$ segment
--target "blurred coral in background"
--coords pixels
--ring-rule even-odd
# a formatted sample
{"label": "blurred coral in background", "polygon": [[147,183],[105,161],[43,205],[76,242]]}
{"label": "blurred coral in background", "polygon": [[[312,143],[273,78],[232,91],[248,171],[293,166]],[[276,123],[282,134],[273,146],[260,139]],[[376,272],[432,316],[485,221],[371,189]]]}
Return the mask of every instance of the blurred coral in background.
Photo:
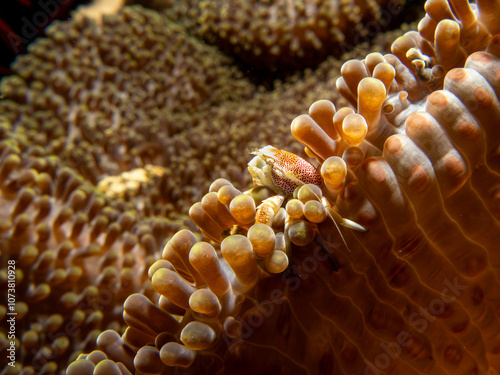
{"label": "blurred coral in background", "polygon": [[247,0],[223,1],[207,1],[143,0],[142,4],[162,11],[169,18],[179,23],[209,44],[218,46],[221,50],[234,57],[250,69],[257,69],[261,75],[267,70],[278,76],[287,70],[315,67],[328,56],[338,56],[371,39],[382,30],[393,29],[403,22],[415,20],[414,10],[419,11],[418,2],[393,0],[347,1],[302,0],[298,1],[277,0],[273,1]]}

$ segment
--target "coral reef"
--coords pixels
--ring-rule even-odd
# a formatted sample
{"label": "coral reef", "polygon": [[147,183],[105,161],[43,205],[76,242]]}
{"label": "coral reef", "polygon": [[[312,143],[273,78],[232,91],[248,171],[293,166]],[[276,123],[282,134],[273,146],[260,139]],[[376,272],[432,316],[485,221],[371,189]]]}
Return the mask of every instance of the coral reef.
{"label": "coral reef", "polygon": [[40,40],[29,46],[30,54],[18,58],[13,66],[17,75],[8,77],[2,81],[2,96],[1,110],[13,121],[19,122],[19,132],[27,133],[34,143],[45,147],[63,159],[78,165],[70,165],[93,183],[97,182],[102,175],[115,174],[137,167],[143,167],[146,159],[157,164],[168,164],[156,135],[159,130],[173,136],[189,126],[186,114],[192,111],[202,111],[228,100],[247,99],[253,95],[254,87],[243,79],[238,79],[239,72],[230,66],[231,60],[187,37],[182,30],[155,13],[127,8],[118,15],[109,17],[99,28],[86,18],[52,25],[45,31],[50,38]]}
{"label": "coral reef", "polygon": [[334,55],[339,56],[354,46],[371,39],[380,31],[394,28],[406,18],[408,7],[404,7],[404,1],[371,0],[367,1],[310,0],[292,1],[281,0],[273,1],[242,0],[232,1],[204,1],[142,0],[141,3],[154,8],[163,10],[168,17],[182,24],[188,30],[210,44],[217,45],[220,49],[244,62],[253,69],[267,70],[277,73],[287,70],[316,66],[328,56]]}
{"label": "coral reef", "polygon": [[[170,233],[184,226],[182,221],[177,222],[160,217],[143,217],[133,204],[101,193],[73,170],[65,166],[56,155],[47,156],[42,148],[16,136],[12,131],[12,124],[4,117],[0,117],[0,210],[0,243],[2,262],[15,261],[15,273],[4,267],[0,273],[2,293],[15,299],[15,325],[17,372],[12,369],[4,373],[43,374],[58,373],[71,356],[75,357],[81,352],[93,349],[99,332],[107,328],[122,331],[122,304],[131,293],[139,291],[150,296],[154,295],[146,278],[148,268],[155,260],[157,251],[163,244],[165,233]],[[6,300],[1,303],[2,329],[7,328],[6,321],[11,318],[7,313],[12,311]],[[9,331],[1,331],[0,340],[3,356],[10,345]]]}
{"label": "coral reef", "polygon": [[[98,337],[99,350],[82,356],[68,367],[68,374],[140,373],[149,374],[188,373],[266,374],[277,373],[312,374],[495,374],[500,372],[500,261],[497,250],[500,242],[499,103],[500,39],[494,19],[500,15],[497,3],[429,0],[426,4],[427,16],[419,23],[419,32],[410,32],[393,43],[392,54],[369,53],[363,60],[350,60],[343,64],[336,88],[352,106],[338,107],[326,99],[311,104],[308,113],[294,118],[290,130],[319,169],[324,182],[318,185],[305,161],[268,147],[259,150],[249,167],[257,187],[244,193],[228,180],[215,180],[202,200],[191,207],[189,215],[205,236],[205,242],[186,229],[175,234],[164,247],[161,258],[148,269],[152,285],[158,295],[154,299],[135,293],[124,303],[124,315],[128,328],[122,336],[109,329]],[[289,186],[298,185],[290,198]]]}
{"label": "coral reef", "polygon": [[[16,74],[2,80],[0,108],[0,245],[2,264],[0,282],[2,293],[8,296],[12,278],[16,277],[16,367],[2,370],[6,373],[31,373],[60,374],[68,363],[80,353],[93,350],[101,330],[111,329],[117,333],[103,337],[98,343],[114,342],[125,328],[122,315],[124,300],[132,293],[142,293],[152,300],[159,298],[148,281],[147,268],[160,257],[165,240],[182,227],[196,229],[187,219],[189,204],[200,198],[214,178],[225,177],[244,187],[252,180],[245,170],[249,155],[245,150],[276,140],[289,149],[298,152],[300,146],[290,135],[286,125],[298,114],[297,109],[321,95],[341,104],[333,89],[341,64],[330,58],[315,71],[306,71],[303,77],[277,84],[272,93],[259,89],[241,76],[230,59],[201,44],[160,15],[137,7],[127,7],[115,15],[103,16],[101,26],[84,18],[56,24],[47,29],[47,37],[30,45],[28,55],[20,56],[12,67]],[[10,346],[8,304],[1,303],[0,353],[7,356]],[[287,259],[277,252],[274,261],[267,265],[277,272]],[[392,36],[388,34],[373,48],[385,49]],[[363,56],[367,46],[359,45],[354,56]],[[7,261],[16,261],[16,272],[10,272]],[[106,373],[109,361],[101,365]],[[144,175],[153,179],[141,181]]]}
{"label": "coral reef", "polygon": [[[499,261],[495,252],[499,239],[498,76],[498,10],[495,2],[427,1],[426,14],[417,29],[394,41],[391,54],[367,53],[366,45],[357,47],[346,65],[332,59],[266,92],[242,76],[231,59],[187,35],[184,28],[172,24],[162,15],[131,6],[97,24],[84,18],[53,25],[12,67],[17,75],[2,80],[0,110],[0,236],[2,293],[10,288],[6,259],[16,260],[17,367],[3,372],[57,374],[81,352],[89,352],[69,367],[68,373],[191,373],[485,373],[499,373]],[[254,175],[245,172],[250,151],[268,144],[308,157],[325,182],[304,181],[303,174],[273,161],[270,180],[246,193]],[[2,356],[9,347],[6,304],[0,307]],[[388,32],[371,49],[387,52]],[[293,182],[301,187],[292,197],[282,194]],[[163,247],[166,239],[184,226],[203,235],[181,230]],[[218,20],[205,14],[205,28]],[[317,99],[305,116],[298,112]],[[266,156],[253,165],[265,169]]]}
{"label": "coral reef", "polygon": [[[127,7],[117,15],[104,17],[102,27],[84,18],[51,25],[46,31],[48,38],[37,41],[29,46],[30,54],[18,58],[13,66],[15,74],[2,80],[0,110],[14,124],[16,133],[43,147],[47,153],[59,156],[64,164],[76,171],[93,184],[99,183],[102,179],[150,164],[163,165],[166,169],[153,194],[154,204],[140,203],[146,210],[169,215],[187,211],[192,202],[200,198],[212,180],[221,177],[228,178],[243,186],[251,182],[246,172],[247,154],[239,151],[258,147],[275,139],[293,151],[298,149],[285,125],[298,114],[297,108],[314,100],[317,94],[336,102],[340,98],[332,89],[341,64],[336,59],[328,59],[315,72],[307,71],[301,79],[295,78],[284,84],[280,83],[270,92],[264,92],[251,83],[234,67],[231,59],[202,44],[161,15],[135,7]],[[391,36],[380,38],[377,49],[383,50]],[[360,46],[353,56],[361,57],[366,51],[366,46]],[[164,207],[174,203],[174,209]]]}
{"label": "coral reef", "polygon": [[[226,102],[251,98],[256,89],[231,65],[231,60],[211,48],[202,45],[163,17],[154,12],[127,7],[122,13],[107,17],[100,28],[86,18],[52,25],[45,31],[50,38],[39,40],[29,46],[30,54],[19,57],[12,66],[16,74],[2,80],[0,109],[16,126],[16,131],[60,158],[69,166],[94,184],[104,177],[153,163],[168,166],[174,170],[190,170],[182,153],[188,153],[185,137],[174,140],[174,136],[194,126],[190,113],[195,112],[206,117],[209,109]],[[172,200],[190,199],[189,191],[182,192],[176,187],[185,184],[181,173],[169,176],[171,186],[162,193]],[[156,135],[160,132],[166,136],[161,138]]]}

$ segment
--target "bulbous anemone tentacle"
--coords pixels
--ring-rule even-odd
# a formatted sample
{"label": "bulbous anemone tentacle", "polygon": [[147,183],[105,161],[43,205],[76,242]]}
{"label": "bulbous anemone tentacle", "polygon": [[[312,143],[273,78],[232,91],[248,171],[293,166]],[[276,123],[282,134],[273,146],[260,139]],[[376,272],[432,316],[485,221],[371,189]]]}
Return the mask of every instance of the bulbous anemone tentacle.
{"label": "bulbous anemone tentacle", "polygon": [[[169,373],[169,364],[177,365],[176,371],[195,372],[203,365],[230,372],[246,367],[255,373],[333,373],[446,374],[494,373],[500,371],[499,259],[497,250],[500,239],[498,151],[500,132],[493,124],[498,122],[498,75],[488,73],[498,71],[496,30],[485,10],[492,11],[487,2],[476,6],[462,1],[429,1],[421,32],[413,32],[394,43],[393,54],[372,54],[363,60],[347,62],[337,88],[353,106],[338,109],[324,100],[311,106],[309,113],[298,117],[293,127],[307,154],[321,164],[325,174],[345,165],[345,177],[331,179],[328,185],[316,186],[338,212],[369,228],[370,232],[343,231],[350,253],[330,245],[341,242],[332,220],[317,223],[317,230],[332,249],[326,255],[316,241],[310,241],[311,218],[318,213],[314,195],[298,194],[282,209],[273,210],[272,228],[289,229],[292,246],[275,233],[273,253],[284,249],[290,264],[281,274],[273,275],[266,271],[265,261],[254,250],[272,238],[244,219],[233,234],[231,224],[203,211],[211,221],[201,228],[211,236],[229,234],[219,255],[216,245],[207,261],[231,286],[224,296],[199,281],[185,263],[185,253],[167,250],[154,273],[161,287],[170,279],[171,288],[158,289],[166,295],[153,304],[179,318],[177,327],[157,335],[151,349],[135,351],[131,335],[122,337],[121,344],[136,352],[137,363],[146,364],[149,353],[155,354],[150,365],[162,364],[160,372]],[[231,201],[244,195],[227,181],[218,181],[211,189],[230,212]],[[251,217],[262,200],[261,190],[239,207],[242,217]],[[197,351],[189,340],[183,341],[192,326],[200,328],[195,343],[212,345]],[[216,318],[200,315],[203,295],[209,314],[219,314]],[[116,362],[122,353],[109,346],[108,352]],[[190,300],[200,290],[204,290],[196,304]],[[287,228],[286,216],[297,219]],[[336,268],[328,260],[334,257]],[[202,325],[189,325],[194,320]]]}

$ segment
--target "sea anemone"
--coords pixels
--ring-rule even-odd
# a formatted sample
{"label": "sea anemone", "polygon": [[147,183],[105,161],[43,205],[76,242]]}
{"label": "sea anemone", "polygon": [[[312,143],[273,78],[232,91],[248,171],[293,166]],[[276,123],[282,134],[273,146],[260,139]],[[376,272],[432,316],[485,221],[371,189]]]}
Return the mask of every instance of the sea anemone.
{"label": "sea anemone", "polygon": [[[14,345],[15,367],[4,373],[43,374],[59,373],[69,359],[94,348],[96,338],[102,330],[111,328],[121,332],[123,323],[121,305],[131,293],[139,291],[150,296],[155,295],[147,279],[147,268],[156,260],[155,255],[163,243],[165,233],[180,229],[180,223],[160,217],[145,217],[137,213],[133,204],[104,195],[74,171],[64,165],[57,156],[45,156],[42,147],[35,147],[12,133],[12,126],[6,118],[0,117],[0,205],[2,213],[0,221],[0,239],[2,258],[6,265],[1,271],[1,287],[6,297],[0,308],[4,330],[0,334],[0,340],[3,354],[8,355],[7,349]],[[14,325],[7,322],[14,318]]]}
{"label": "sea anemone", "polygon": [[[200,121],[192,117],[211,117],[207,112],[220,105],[252,97],[256,89],[231,65],[233,60],[218,53],[215,49],[201,44],[159,14],[136,7],[127,7],[118,14],[104,17],[102,25],[98,26],[91,20],[79,17],[71,21],[52,24],[46,31],[48,38],[40,39],[29,46],[30,54],[19,56],[12,67],[16,74],[2,79],[1,88],[0,112],[15,124],[15,132],[27,138],[30,143],[43,147],[47,153],[59,156],[63,163],[94,184],[111,175],[117,175],[152,163],[167,167],[161,193],[162,200],[190,206],[194,188],[182,189],[187,179],[195,180],[193,185],[204,183],[199,189],[208,187],[203,169],[193,161],[190,142],[204,143],[200,137],[187,139],[186,134]],[[210,139],[203,152],[207,156],[210,145]]]}
{"label": "sea anemone", "polygon": [[[329,100],[316,101],[305,115],[298,116],[291,124],[292,133],[305,147],[325,182],[309,185],[291,168],[276,164],[276,159],[257,161],[251,167],[269,165],[274,172],[268,185],[244,193],[227,180],[216,180],[202,201],[192,206],[189,214],[205,236],[205,241],[184,229],[173,236],[163,250],[162,257],[149,268],[152,286],[161,297],[152,299],[137,293],[125,301],[125,319],[129,327],[122,337],[109,330],[98,337],[99,351],[84,355],[67,369],[69,374],[103,373],[100,367],[147,374],[180,373],[279,373],[328,374],[332,373],[379,374],[483,374],[500,372],[500,302],[498,244],[500,240],[499,219],[499,99],[499,39],[494,21],[500,11],[493,2],[427,1],[427,14],[416,32],[410,32],[393,44],[393,54],[370,53],[365,59],[346,61],[336,87],[351,105],[337,109]],[[274,178],[288,178],[300,185],[290,196]],[[281,269],[272,267],[274,252],[290,264]],[[345,219],[360,226],[363,230],[342,229]],[[259,225],[263,217],[272,231]],[[258,211],[265,207],[272,208],[267,215]],[[322,206],[329,215],[319,215]]]}
{"label": "sea anemone", "polygon": [[[1,81],[0,122],[0,247],[2,252],[1,287],[7,298],[0,308],[2,319],[0,330],[1,354],[7,356],[11,347],[16,348],[14,368],[5,369],[15,373],[60,373],[79,353],[95,350],[97,337],[103,329],[112,329],[116,333],[103,336],[98,343],[110,353],[111,344],[125,329],[123,314],[124,301],[132,292],[154,301],[159,297],[151,287],[147,273],[148,267],[160,258],[165,241],[181,228],[197,228],[187,220],[190,203],[201,198],[213,178],[226,177],[241,187],[249,184],[252,177],[245,172],[249,156],[239,150],[275,141],[297,153],[301,149],[283,124],[289,123],[303,104],[312,101],[318,92],[338,104],[339,97],[332,89],[341,64],[338,60],[330,59],[314,72],[306,72],[304,78],[277,85],[271,93],[258,89],[239,73],[230,59],[201,44],[157,13],[137,7],[126,7],[117,14],[103,17],[101,26],[84,18],[56,24],[47,29],[47,36],[31,45],[29,54],[19,57],[12,67],[16,74]],[[16,279],[16,340],[10,340],[9,291],[14,275]],[[288,258],[276,253],[272,264],[283,267]],[[202,201],[205,206],[214,203],[213,194]],[[251,231],[252,241],[263,236]],[[8,268],[15,261],[16,272]],[[385,45],[390,36],[381,37]]]}
{"label": "sea anemone", "polygon": [[403,22],[407,17],[409,6],[403,1],[372,0],[368,1],[309,0],[291,1],[282,0],[272,1],[239,0],[228,2],[199,1],[191,0],[181,2],[169,0],[143,0],[141,3],[164,11],[168,17],[184,25],[192,34],[197,35],[209,44],[216,45],[222,50],[247,64],[252,69],[266,70],[278,74],[285,70],[315,67],[328,56],[334,55],[338,57],[353,47],[371,39],[382,30],[388,30]]}

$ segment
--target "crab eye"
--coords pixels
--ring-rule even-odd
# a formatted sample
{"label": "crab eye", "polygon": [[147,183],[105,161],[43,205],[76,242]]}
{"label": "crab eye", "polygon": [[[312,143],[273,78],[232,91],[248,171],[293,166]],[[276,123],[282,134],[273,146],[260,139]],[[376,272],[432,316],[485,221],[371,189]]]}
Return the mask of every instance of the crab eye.
{"label": "crab eye", "polygon": [[272,165],[274,164],[274,160],[270,158],[268,158],[267,160],[266,158],[266,162],[268,165]]}

